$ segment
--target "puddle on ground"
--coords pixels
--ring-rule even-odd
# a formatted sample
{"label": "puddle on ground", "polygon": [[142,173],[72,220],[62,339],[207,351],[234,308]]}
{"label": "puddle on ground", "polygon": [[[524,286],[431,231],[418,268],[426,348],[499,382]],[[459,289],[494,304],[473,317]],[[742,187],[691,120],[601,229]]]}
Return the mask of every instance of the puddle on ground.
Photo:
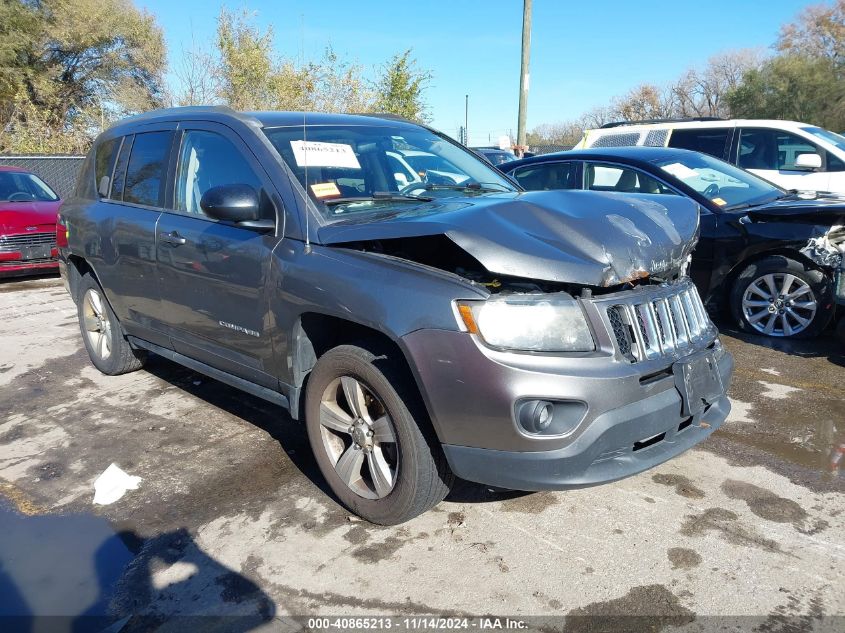
{"label": "puddle on ground", "polygon": [[729,395],[738,405],[727,422],[701,447],[729,457],[735,463],[766,466],[798,483],[817,489],[845,488],[845,401],[841,396],[845,369],[845,348],[827,335],[808,341],[780,341],[723,331],[723,341],[735,357],[736,367]]}
{"label": "puddle on ground", "polygon": [[35,616],[63,616],[51,622],[51,630],[81,633],[100,631],[111,622],[107,610],[118,580],[134,556],[127,545],[134,536],[130,533],[116,533],[104,518],[84,514],[68,515],[26,515],[13,510],[0,496],[0,617],[14,616],[26,631],[28,621]]}

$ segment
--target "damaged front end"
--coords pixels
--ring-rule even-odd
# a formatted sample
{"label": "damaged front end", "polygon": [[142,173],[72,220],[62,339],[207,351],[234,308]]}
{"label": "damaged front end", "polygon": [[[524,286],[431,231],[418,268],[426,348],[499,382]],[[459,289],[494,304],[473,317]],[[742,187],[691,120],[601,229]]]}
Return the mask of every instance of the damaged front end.
{"label": "damaged front end", "polygon": [[698,234],[698,208],[693,202],[679,197],[625,196],[583,192],[537,192],[510,198],[480,201],[436,213],[415,213],[372,224],[344,223],[321,228],[322,243],[441,270],[483,287],[489,295],[486,300],[458,302],[462,329],[475,334],[492,349],[534,352],[605,352],[630,362],[675,359],[713,341],[718,336],[692,283],[685,274]]}
{"label": "damaged front end", "polygon": [[615,289],[622,285],[646,280],[671,281],[681,275],[698,238],[698,208],[696,204],[680,197],[663,196],[659,203],[654,196],[630,195],[625,196],[575,191],[528,192],[517,196],[497,196],[433,204],[375,222],[344,221],[321,227],[319,233],[320,243],[382,253],[456,273],[494,288],[509,282],[573,288]]}
{"label": "damaged front end", "polygon": [[820,236],[810,239],[806,247],[803,248],[799,251],[821,267],[831,269],[836,269],[840,268],[843,260],[843,254],[845,254],[845,225],[838,224],[831,227],[827,232]]}
{"label": "damaged front end", "polygon": [[[801,253],[826,270],[832,271],[834,299],[838,305],[845,305],[845,225],[840,224],[831,227],[824,235],[811,239],[806,247],[801,249]],[[837,335],[841,340],[845,340],[845,319],[842,319],[837,328]]]}
{"label": "damaged front end", "polygon": [[400,335],[451,469],[460,477],[485,484],[522,490],[563,489],[613,481],[661,463],[703,440],[724,421],[730,406],[725,394],[734,367],[731,355],[722,346],[686,269],[698,236],[697,204],[679,196],[610,195],[601,193],[553,191],[483,197],[434,203],[398,213],[381,222],[344,221],[319,228],[320,244],[358,259],[377,260],[380,273],[373,279],[388,297],[397,276],[389,271],[412,271],[401,285],[410,298],[416,285],[447,281],[449,290],[426,295],[420,314],[436,304],[452,312],[448,325],[427,326],[417,317]]}

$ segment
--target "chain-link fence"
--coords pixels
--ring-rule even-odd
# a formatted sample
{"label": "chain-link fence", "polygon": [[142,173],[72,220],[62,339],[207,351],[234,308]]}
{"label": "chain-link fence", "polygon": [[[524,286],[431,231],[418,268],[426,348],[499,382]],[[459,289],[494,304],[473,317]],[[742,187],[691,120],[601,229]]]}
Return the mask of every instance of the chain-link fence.
{"label": "chain-link fence", "polygon": [[24,155],[20,156],[0,155],[0,166],[16,166],[36,174],[56,191],[61,198],[65,199],[73,193],[78,175],[83,163],[84,156],[46,156]]}
{"label": "chain-link fence", "polygon": [[572,149],[572,146],[566,145],[533,145],[528,150],[536,154],[544,154],[556,152],[564,151]]}

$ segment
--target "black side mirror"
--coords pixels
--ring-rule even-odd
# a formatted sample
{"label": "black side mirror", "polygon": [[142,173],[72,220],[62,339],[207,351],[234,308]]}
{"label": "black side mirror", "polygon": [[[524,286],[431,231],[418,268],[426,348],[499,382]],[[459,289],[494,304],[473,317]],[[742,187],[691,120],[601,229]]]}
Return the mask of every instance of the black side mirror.
{"label": "black side mirror", "polygon": [[231,184],[211,188],[204,193],[200,201],[200,208],[210,217],[218,220],[229,221],[237,223],[258,221],[260,217],[260,206],[258,194],[253,187],[245,184]]}

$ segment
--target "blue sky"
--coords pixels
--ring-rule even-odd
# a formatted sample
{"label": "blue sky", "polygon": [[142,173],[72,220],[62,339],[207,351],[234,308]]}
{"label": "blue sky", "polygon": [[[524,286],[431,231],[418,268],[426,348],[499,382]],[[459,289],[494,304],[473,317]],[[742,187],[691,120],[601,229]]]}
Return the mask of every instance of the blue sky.
{"label": "blue sky", "polygon": [[[260,27],[273,26],[278,54],[298,58],[303,47],[305,58],[318,58],[328,43],[341,55],[373,70],[395,53],[411,47],[421,67],[431,70],[434,77],[426,94],[434,126],[453,136],[464,120],[464,95],[469,94],[470,144],[484,144],[511,130],[516,134],[522,6],[521,0],[428,0],[420,3],[397,0],[252,0],[244,3],[228,2],[227,8],[253,10]],[[665,83],[690,66],[704,63],[709,56],[730,49],[752,47],[770,48],[782,24],[789,21],[808,3],[791,0],[744,1],[710,0],[706,3],[605,0],[578,2],[571,0],[534,0],[528,127],[572,118],[643,82]],[[171,62],[191,46],[191,37],[199,44],[213,44],[217,15],[223,3],[198,0],[136,0],[137,4],[155,14],[166,35]]]}

